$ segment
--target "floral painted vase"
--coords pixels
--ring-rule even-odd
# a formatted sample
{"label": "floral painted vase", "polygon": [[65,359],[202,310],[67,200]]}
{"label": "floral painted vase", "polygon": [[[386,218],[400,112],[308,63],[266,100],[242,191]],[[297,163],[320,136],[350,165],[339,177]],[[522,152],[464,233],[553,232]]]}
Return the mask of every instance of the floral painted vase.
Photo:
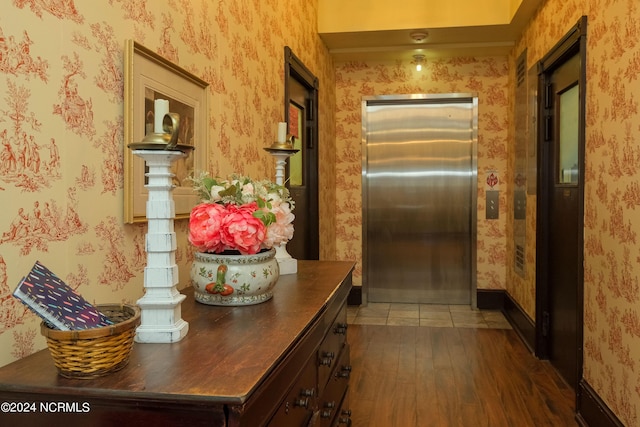
{"label": "floral painted vase", "polygon": [[232,254],[219,254],[196,252],[190,273],[191,283],[194,288],[194,294],[196,301],[205,304],[223,306],[241,306],[262,303],[272,298],[275,285],[279,277],[279,266],[275,257],[276,249],[272,249],[252,255]]}

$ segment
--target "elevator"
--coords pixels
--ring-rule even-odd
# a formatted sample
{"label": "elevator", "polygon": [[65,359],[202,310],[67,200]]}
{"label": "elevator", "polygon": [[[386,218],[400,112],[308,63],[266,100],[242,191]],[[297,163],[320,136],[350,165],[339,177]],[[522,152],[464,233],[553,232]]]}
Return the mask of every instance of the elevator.
{"label": "elevator", "polygon": [[477,97],[472,94],[426,94],[364,97],[362,102],[363,150],[363,301],[368,302],[455,304],[476,305],[476,212],[477,190]]}

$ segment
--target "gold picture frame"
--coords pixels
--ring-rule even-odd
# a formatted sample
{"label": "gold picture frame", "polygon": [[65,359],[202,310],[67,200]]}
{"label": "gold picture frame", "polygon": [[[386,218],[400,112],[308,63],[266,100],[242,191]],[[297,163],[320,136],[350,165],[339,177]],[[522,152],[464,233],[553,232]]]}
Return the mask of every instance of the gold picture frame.
{"label": "gold picture frame", "polygon": [[138,43],[132,40],[126,40],[124,65],[124,223],[146,222],[146,205],[148,193],[145,187],[145,165],[143,159],[134,155],[127,145],[141,141],[148,132],[153,132],[153,112],[155,99],[169,99],[169,112],[180,114],[180,145],[190,145],[194,147],[186,158],[179,160],[173,164],[174,182],[173,198],[175,206],[175,219],[188,218],[191,210],[197,203],[197,197],[189,183],[184,179],[194,170],[207,171],[208,111],[208,83]]}

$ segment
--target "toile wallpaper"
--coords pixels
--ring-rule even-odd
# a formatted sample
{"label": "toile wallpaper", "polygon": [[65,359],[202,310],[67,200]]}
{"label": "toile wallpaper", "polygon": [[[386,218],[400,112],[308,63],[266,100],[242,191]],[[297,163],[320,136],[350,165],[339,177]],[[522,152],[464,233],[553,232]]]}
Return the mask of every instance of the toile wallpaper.
{"label": "toile wallpaper", "polygon": [[[547,53],[583,15],[587,17],[586,112],[584,271],[584,378],[625,425],[631,426],[640,424],[640,223],[639,219],[640,199],[640,112],[638,101],[640,90],[640,3],[634,0],[547,0],[527,27],[517,44],[514,54],[519,55],[526,47],[529,64],[533,64]],[[513,285],[522,284],[510,273],[507,288],[511,294]],[[529,269],[536,265],[528,258]]]}
{"label": "toile wallpaper", "polygon": [[[506,248],[506,226],[508,208],[505,189],[509,178],[508,164],[509,92],[509,63],[506,57],[462,58],[440,59],[427,60],[419,73],[412,61],[372,62],[345,62],[336,64],[336,105],[337,197],[337,227],[336,232],[338,257],[342,259],[354,259],[358,261],[354,277],[354,283],[362,284],[362,157],[363,153],[361,129],[362,97],[377,95],[472,93],[478,96],[478,143],[477,152],[478,168],[477,197],[477,287],[485,289],[501,289],[505,288],[507,255]],[[485,193],[487,175],[492,173],[497,176],[500,182],[496,188],[500,188],[499,220],[485,220]]]}
{"label": "toile wallpaper", "polygon": [[[355,284],[361,284],[361,97],[365,95],[424,93],[474,92],[479,98],[477,286],[481,289],[506,289],[531,318],[535,313],[535,196],[527,199],[527,276],[523,279],[513,272],[512,228],[509,222],[513,200],[513,74],[515,59],[526,47],[529,65],[537,62],[584,15],[588,15],[586,167],[584,251],[584,378],[626,426],[640,424],[640,223],[637,219],[640,201],[638,136],[640,132],[640,4],[635,0],[546,0],[526,27],[510,57],[431,59],[419,74],[409,62],[350,62],[335,64],[316,32],[317,2],[304,0],[249,0],[227,1],[193,0],[6,0],[0,18],[0,195],[3,209],[0,225],[0,366],[45,347],[39,332],[39,321],[9,294],[36,259],[47,265],[92,302],[136,301],[142,294],[145,225],[123,225],[123,40],[132,38],[210,83],[209,149],[204,154],[213,174],[243,173],[272,178],[274,161],[261,149],[272,142],[277,122],[283,120],[283,51],[286,44],[320,80],[320,156],[321,257],[357,261]],[[496,171],[500,180],[500,220],[484,221],[484,176],[489,171]],[[186,287],[191,251],[186,241],[186,222],[176,222],[181,285]]]}
{"label": "toile wallpaper", "polygon": [[[337,207],[337,253],[339,258],[357,260],[356,282],[361,285],[361,177],[362,145],[360,127],[361,97],[368,95],[426,93],[475,92],[479,96],[477,288],[482,289],[504,288],[531,318],[535,320],[535,266],[536,196],[527,195],[526,250],[526,273],[524,279],[514,272],[513,224],[508,220],[513,214],[513,202],[514,138],[514,80],[515,60],[526,48],[528,67],[541,59],[583,15],[588,16],[587,45],[587,118],[584,253],[584,378],[625,425],[637,425],[640,421],[640,253],[638,210],[640,206],[640,152],[637,141],[640,134],[640,110],[637,99],[640,92],[640,5],[633,0],[546,0],[526,27],[509,58],[459,58],[428,61],[421,74],[408,62],[348,62],[336,64],[336,133],[338,202]],[[484,176],[488,170],[497,170],[500,180],[500,221],[484,221]]]}
{"label": "toile wallpaper", "polygon": [[[211,174],[244,173],[256,178],[275,178],[275,161],[263,148],[275,141],[278,122],[284,120],[284,46],[288,46],[319,79],[321,192],[322,258],[336,258],[332,235],[335,204],[333,190],[335,180],[333,146],[335,96],[333,62],[316,32],[317,2],[302,0],[221,1],[199,0],[101,0],[88,2],[75,0],[6,0],[0,18],[0,198],[3,207],[0,224],[0,366],[47,346],[39,331],[39,320],[10,294],[37,259],[93,303],[134,302],[142,296],[146,225],[123,224],[123,163],[124,143],[123,104],[123,59],[125,39],[133,39],[209,83],[209,151],[193,154],[206,157]],[[182,220],[175,223],[178,245],[176,259],[180,273],[180,288],[187,286],[192,250],[186,239],[188,221]]]}

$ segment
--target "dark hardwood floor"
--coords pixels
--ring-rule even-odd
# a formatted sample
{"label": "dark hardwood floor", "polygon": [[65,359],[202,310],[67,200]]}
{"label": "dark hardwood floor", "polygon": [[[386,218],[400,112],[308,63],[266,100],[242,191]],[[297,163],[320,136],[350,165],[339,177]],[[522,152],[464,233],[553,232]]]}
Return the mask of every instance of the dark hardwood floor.
{"label": "dark hardwood floor", "polygon": [[527,349],[512,329],[450,328],[350,324],[347,338],[351,344],[351,362],[353,367],[350,383],[350,402],[352,427],[436,427],[440,426],[507,427],[577,426],[574,416],[574,393],[562,380],[548,362],[537,360]]}

